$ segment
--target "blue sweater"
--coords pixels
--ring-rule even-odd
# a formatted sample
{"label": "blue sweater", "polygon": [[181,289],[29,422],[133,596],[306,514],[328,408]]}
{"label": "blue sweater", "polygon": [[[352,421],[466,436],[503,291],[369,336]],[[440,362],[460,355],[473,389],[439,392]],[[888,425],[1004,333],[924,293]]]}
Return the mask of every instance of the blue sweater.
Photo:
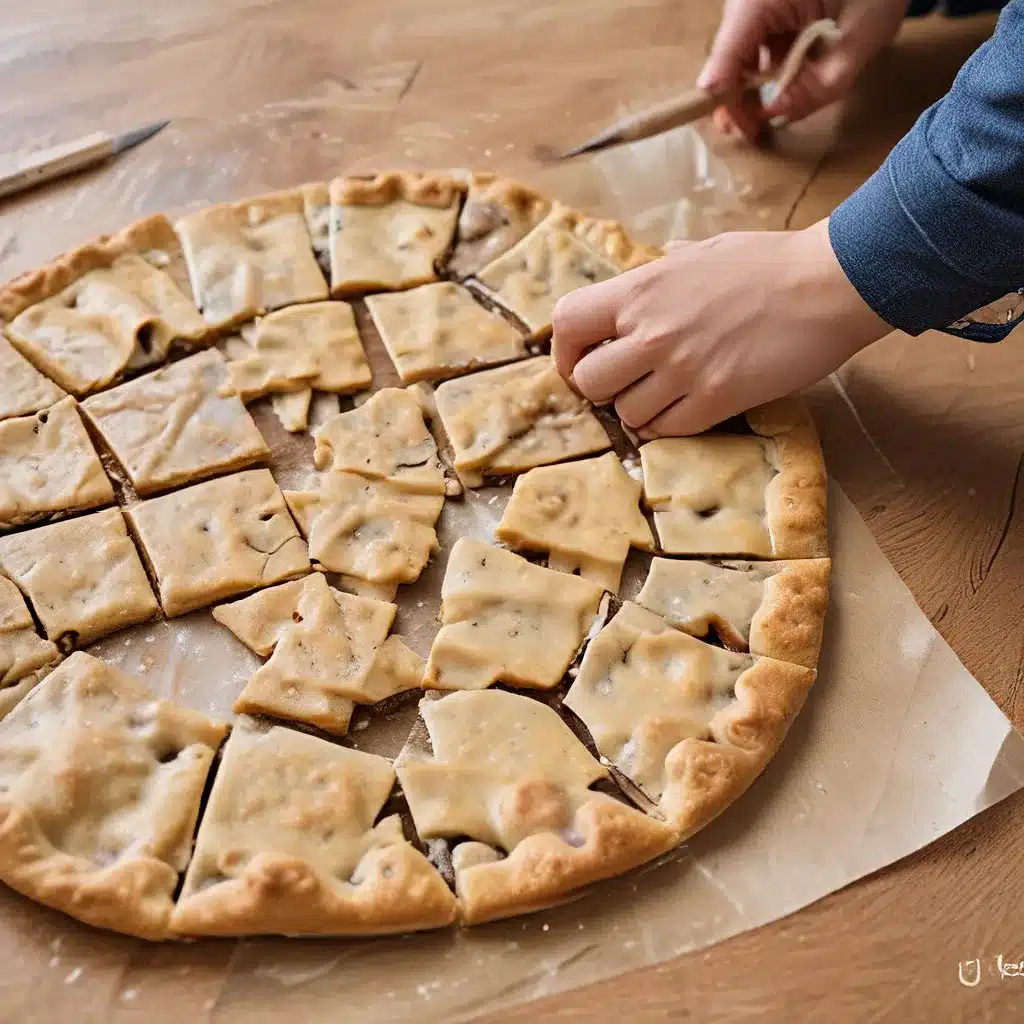
{"label": "blue sweater", "polygon": [[[863,298],[889,324],[915,336],[930,327],[982,341],[1000,341],[1024,316],[1024,0],[1010,0],[1003,10],[993,36],[964,64],[948,94],[924,113],[875,174],[831,215],[829,230],[833,248],[844,271]],[[964,318],[998,299],[994,314]],[[921,10],[933,5],[918,2],[910,8]]]}

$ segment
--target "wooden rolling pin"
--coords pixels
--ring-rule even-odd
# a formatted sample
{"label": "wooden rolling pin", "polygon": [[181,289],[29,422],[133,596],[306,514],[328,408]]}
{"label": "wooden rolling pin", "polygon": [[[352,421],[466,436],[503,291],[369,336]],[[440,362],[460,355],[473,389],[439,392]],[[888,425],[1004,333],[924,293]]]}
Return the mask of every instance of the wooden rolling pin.
{"label": "wooden rolling pin", "polygon": [[[721,96],[716,97],[699,87],[635,114],[628,115],[584,143],[562,154],[564,159],[651,137],[692,122],[710,113],[724,102]],[[772,82],[780,93],[791,82],[803,62],[815,47],[832,44],[840,38],[840,30],[832,19],[822,19],[807,26],[797,37],[777,72],[765,75],[753,75],[748,77],[745,89],[757,89]]]}

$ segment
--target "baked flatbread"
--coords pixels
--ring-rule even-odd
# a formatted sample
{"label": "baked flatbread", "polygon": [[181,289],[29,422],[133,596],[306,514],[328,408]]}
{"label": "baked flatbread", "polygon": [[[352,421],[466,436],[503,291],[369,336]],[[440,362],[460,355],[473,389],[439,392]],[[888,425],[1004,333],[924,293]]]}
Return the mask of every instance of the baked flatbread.
{"label": "baked flatbread", "polygon": [[827,556],[826,503],[827,477],[816,433],[804,406],[794,400],[780,400],[746,413],[754,434],[710,434],[678,438],[659,438],[640,447],[646,505],[652,508],[662,549],[669,554],[802,558]]}
{"label": "baked flatbread", "polygon": [[289,935],[363,935],[422,930],[450,924],[455,918],[455,897],[425,857],[405,840],[397,814],[373,824],[393,786],[395,773],[387,759],[340,746],[278,726],[262,728],[242,718],[228,742],[196,841],[196,848],[170,925],[175,932],[192,935],[284,934]]}
{"label": "baked flatbread", "polygon": [[438,175],[392,172],[371,178],[337,178],[330,183],[331,214],[330,219],[331,295],[344,297],[368,291],[407,288],[437,280],[436,266],[451,246],[463,187],[454,178]]}
{"label": "baked flatbread", "polygon": [[135,504],[126,512],[158,585],[160,602],[166,615],[173,617],[223,599],[307,573],[310,568],[305,546],[296,530],[282,496],[269,470],[250,470],[206,482]]}
{"label": "baked flatbread", "polygon": [[714,818],[747,789],[775,753],[816,678],[814,670],[763,657],[755,657],[713,647],[675,629],[660,616],[627,602],[588,646],[576,679],[563,702],[587,725],[599,752],[658,804],[670,822],[685,839]]}
{"label": "baked flatbread", "polygon": [[655,558],[636,603],[661,615],[674,626],[694,636],[705,637],[713,632],[729,650],[744,651],[814,668],[818,660],[828,600],[829,559],[753,562],[727,562],[716,564],[694,560]]}
{"label": "baked flatbread", "polygon": [[501,691],[460,692],[420,703],[420,712],[429,733],[432,756],[404,758],[396,770],[421,839],[469,837],[454,848],[453,860],[462,921],[471,924],[536,910],[563,900],[576,889],[644,863],[673,847],[677,840],[672,828],[589,786],[607,775],[607,770],[595,760],[553,709],[533,699]]}
{"label": "baked flatbread", "polygon": [[143,566],[128,533],[122,512],[115,508],[0,538],[0,571],[8,576],[28,599],[48,637],[65,650],[79,646],[123,628],[155,617],[160,612]]}
{"label": "baked flatbread", "polygon": [[532,338],[540,340],[550,335],[552,314],[558,300],[576,289],[611,278],[622,272],[657,258],[662,254],[657,248],[632,242],[622,227],[613,221],[595,220],[556,202],[549,214],[509,250],[479,270],[477,278],[499,302],[519,318],[530,329]]}
{"label": "baked flatbread", "polygon": [[193,288],[204,318],[211,327],[222,328],[295,303],[319,301],[327,298],[327,285],[315,259],[305,219],[302,192],[296,189],[208,207],[181,218],[175,225],[185,252]]}
{"label": "baked flatbread", "polygon": [[587,402],[576,395],[562,379],[549,356],[542,356],[448,381],[438,386],[435,398],[442,424],[455,452],[455,469],[466,486],[480,486],[486,476],[509,475],[536,467],[606,450],[611,446],[607,435]]}
{"label": "baked flatbread", "polygon": [[528,354],[525,339],[503,316],[486,309],[476,301],[469,290],[452,282],[437,282],[407,291],[370,296],[366,302],[385,347],[403,383],[407,384],[422,380],[436,380],[458,375],[474,369],[522,358]]}
{"label": "baked flatbread", "polygon": [[47,670],[60,660],[60,651],[54,643],[39,636],[36,632],[32,617],[22,595],[15,584],[5,576],[0,575],[0,721],[29,692]]}
{"label": "baked flatbread", "polygon": [[617,593],[625,560],[631,547],[647,550],[654,549],[654,537],[639,507],[642,486],[628,474],[613,452],[597,458],[532,469],[516,480],[513,493],[494,535],[512,549],[547,552],[549,567],[594,581],[612,593]]}
{"label": "baked flatbread", "polygon": [[560,683],[599,611],[603,589],[588,580],[534,565],[514,553],[462,536],[452,548],[442,586],[442,624],[430,653],[423,686],[439,689],[482,689],[500,681],[518,687],[549,689]]}
{"label": "baked flatbread", "polygon": [[32,414],[53,405],[65,397],[65,392],[41,373],[27,360],[0,333],[0,420]]}
{"label": "baked flatbread", "polygon": [[83,424],[75,400],[69,397],[33,415],[0,421],[0,532],[21,525],[111,503],[114,499],[113,489]]}
{"label": "baked flatbread", "polygon": [[548,199],[526,185],[488,172],[475,172],[468,176],[468,194],[459,216],[454,247],[448,263],[448,271],[461,279],[472,275],[508,251],[536,226],[549,212],[551,204]]}
{"label": "baked flatbread", "polygon": [[192,837],[208,770],[227,728],[197,712],[155,698],[140,681],[78,651],[59,666],[0,723],[0,880],[26,895],[88,923],[148,939],[167,938],[174,890],[189,858]]}
{"label": "baked flatbread", "polygon": [[88,399],[81,407],[117,458],[139,495],[146,495],[223,472],[244,467],[269,458],[270,450],[239,397],[221,395],[228,374],[220,353],[211,349],[167,366]]}

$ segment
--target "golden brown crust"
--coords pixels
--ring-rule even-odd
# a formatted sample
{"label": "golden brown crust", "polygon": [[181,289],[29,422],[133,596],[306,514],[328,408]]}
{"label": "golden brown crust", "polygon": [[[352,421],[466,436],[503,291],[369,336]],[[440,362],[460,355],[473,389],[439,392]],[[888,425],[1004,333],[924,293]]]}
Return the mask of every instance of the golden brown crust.
{"label": "golden brown crust", "polygon": [[359,865],[360,882],[345,896],[335,886],[328,886],[312,867],[300,858],[274,853],[260,854],[253,858],[238,877],[196,893],[177,905],[171,923],[173,932],[184,935],[225,936],[260,934],[362,936],[440,928],[454,921],[456,910],[455,899],[443,880],[422,854],[406,843],[369,850]]}
{"label": "golden brown crust", "polygon": [[[92,241],[58,256],[41,267],[22,273],[0,288],[0,319],[10,321],[26,309],[61,292],[90,271],[108,267],[120,256],[130,252],[142,253],[148,250],[165,250],[180,257],[180,244],[169,220],[161,214],[142,219],[111,235],[103,235]],[[180,288],[182,283],[175,275],[170,274]],[[190,301],[193,297],[190,291],[184,291]]]}
{"label": "golden brown crust", "polygon": [[828,556],[827,515],[827,476],[823,455],[814,424],[804,400],[791,395],[746,412],[747,420],[754,432],[774,442],[774,463],[777,473],[766,489],[765,522],[771,535],[773,556],[784,559],[821,558]]}
{"label": "golden brown crust", "polygon": [[830,558],[804,559],[775,563],[781,569],[765,581],[764,598],[751,624],[750,650],[754,653],[809,668],[817,667],[829,597]]}
{"label": "golden brown crust", "polygon": [[709,728],[714,741],[689,738],[676,745],[666,759],[666,786],[660,805],[671,823],[677,828],[680,840],[685,840],[720,814],[750,786],[777,751],[817,676],[813,670],[767,658],[758,658],[754,665],[740,676],[735,685],[736,700],[716,715]]}
{"label": "golden brown crust", "polygon": [[330,200],[333,205],[380,205],[401,199],[420,205],[444,208],[452,205],[464,190],[464,186],[454,178],[446,174],[393,171],[367,178],[353,177],[336,178],[330,182]]}
{"label": "golden brown crust", "polygon": [[563,901],[573,892],[587,885],[622,873],[650,861],[678,844],[674,829],[602,794],[596,794],[575,813],[573,828],[583,840],[581,845],[569,844],[552,832],[543,832],[527,837],[504,859],[474,866],[458,873],[459,919],[469,925],[535,911]]}
{"label": "golden brown crust", "polygon": [[623,226],[614,220],[593,218],[567,206],[556,202],[548,219],[548,223],[571,233],[593,250],[616,265],[620,271],[630,270],[659,258],[663,253],[659,247],[633,241]]}
{"label": "golden brown crust", "polygon": [[551,208],[551,199],[530,186],[513,179],[503,177],[491,172],[471,172],[466,179],[470,198],[482,201],[494,201],[508,208],[518,215],[539,222]]}

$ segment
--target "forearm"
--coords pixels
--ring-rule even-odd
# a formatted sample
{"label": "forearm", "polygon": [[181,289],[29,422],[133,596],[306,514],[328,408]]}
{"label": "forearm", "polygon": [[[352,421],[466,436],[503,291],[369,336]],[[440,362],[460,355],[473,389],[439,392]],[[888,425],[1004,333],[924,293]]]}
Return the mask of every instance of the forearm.
{"label": "forearm", "polygon": [[928,328],[944,328],[976,309],[1024,285],[1024,0],[1013,0],[1003,12],[994,35],[964,66],[946,97],[924,113],[874,176],[835,211],[830,222],[830,242],[845,272],[867,303],[887,322],[914,335]]}

